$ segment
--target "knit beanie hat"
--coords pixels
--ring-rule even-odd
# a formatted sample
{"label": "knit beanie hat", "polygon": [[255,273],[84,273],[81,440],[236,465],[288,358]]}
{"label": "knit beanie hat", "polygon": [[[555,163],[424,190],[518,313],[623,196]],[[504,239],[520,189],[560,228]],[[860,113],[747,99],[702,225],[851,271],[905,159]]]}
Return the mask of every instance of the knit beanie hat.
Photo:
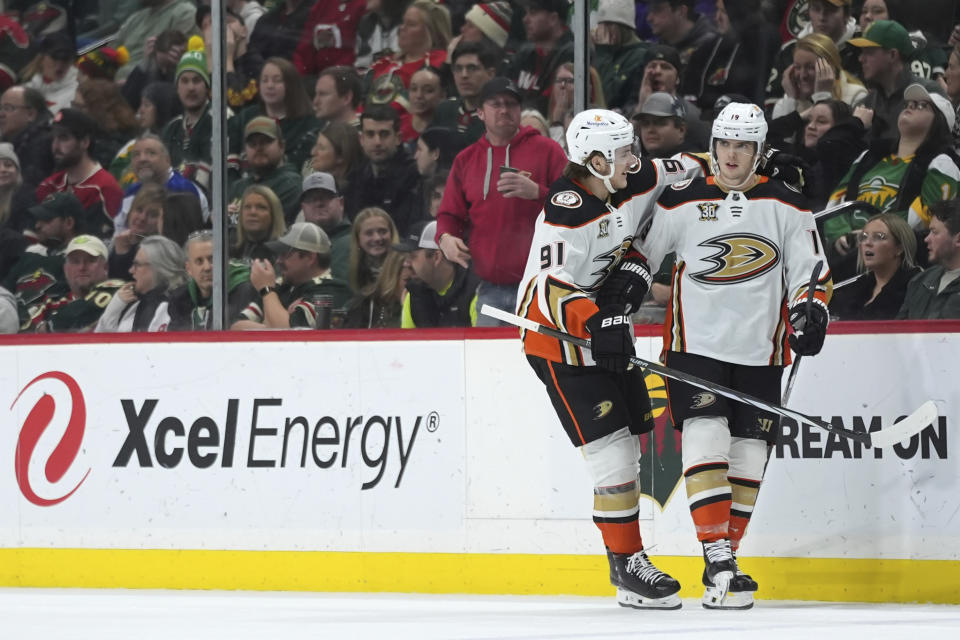
{"label": "knit beanie hat", "polygon": [[77,62],[78,68],[87,76],[91,78],[113,80],[117,70],[129,61],[129,53],[123,45],[116,49],[105,47],[85,53]]}
{"label": "knit beanie hat", "polygon": [[189,38],[187,50],[181,58],[176,69],[175,78],[175,83],[184,71],[189,71],[194,72],[201,76],[208,87],[212,86],[207,65],[207,60],[204,41],[201,37],[196,35]]}
{"label": "knit beanie hat", "polygon": [[21,169],[20,162],[18,157],[12,144],[8,142],[0,142],[0,159],[6,159],[11,161],[16,167],[19,172]]}
{"label": "knit beanie hat", "polygon": [[470,22],[501,48],[505,47],[510,29],[513,12],[510,3],[504,0],[496,0],[496,1],[474,5],[465,15],[465,19]]}

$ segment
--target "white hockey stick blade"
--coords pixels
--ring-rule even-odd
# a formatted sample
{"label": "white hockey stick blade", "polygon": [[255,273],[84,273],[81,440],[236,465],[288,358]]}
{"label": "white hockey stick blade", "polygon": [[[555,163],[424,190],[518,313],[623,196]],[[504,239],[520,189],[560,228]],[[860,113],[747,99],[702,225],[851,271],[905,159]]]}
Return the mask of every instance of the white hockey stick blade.
{"label": "white hockey stick blade", "polygon": [[487,304],[481,306],[481,313],[491,317],[527,330],[537,332],[541,326],[537,322],[526,319]]}
{"label": "white hockey stick blade", "polygon": [[886,447],[908,440],[931,424],[937,421],[939,415],[936,405],[932,400],[928,400],[910,415],[893,425],[871,433],[871,447]]}

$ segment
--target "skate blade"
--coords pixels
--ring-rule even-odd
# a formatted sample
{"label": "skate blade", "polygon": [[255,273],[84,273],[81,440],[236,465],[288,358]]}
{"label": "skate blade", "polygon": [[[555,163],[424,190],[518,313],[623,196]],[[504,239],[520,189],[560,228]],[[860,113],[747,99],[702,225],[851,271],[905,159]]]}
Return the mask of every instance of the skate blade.
{"label": "skate blade", "polygon": [[676,593],[662,598],[647,598],[628,590],[622,588],[618,588],[617,593],[617,601],[620,606],[625,607],[639,609],[652,609],[673,610],[680,609],[682,605],[682,601]]}
{"label": "skate blade", "polygon": [[718,610],[744,610],[752,608],[754,604],[753,593],[749,591],[731,591],[721,594],[719,589],[715,587],[706,587],[702,601],[702,605],[705,609]]}

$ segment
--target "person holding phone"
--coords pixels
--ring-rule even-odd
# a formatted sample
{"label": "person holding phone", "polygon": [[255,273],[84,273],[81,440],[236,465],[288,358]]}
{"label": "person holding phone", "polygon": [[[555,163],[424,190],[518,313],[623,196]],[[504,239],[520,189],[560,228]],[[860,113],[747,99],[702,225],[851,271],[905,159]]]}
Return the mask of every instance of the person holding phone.
{"label": "person holding phone", "polygon": [[[474,270],[481,280],[478,290],[478,308],[485,304],[513,312],[516,305],[516,291],[522,275],[536,220],[542,208],[551,184],[561,175],[567,163],[566,155],[556,142],[541,135],[534,128],[521,126],[521,92],[512,81],[498,76],[486,83],[481,91],[479,116],[486,126],[485,135],[456,156],[437,215],[437,242],[447,260]],[[500,324],[487,316],[477,318],[478,326],[495,326]]]}

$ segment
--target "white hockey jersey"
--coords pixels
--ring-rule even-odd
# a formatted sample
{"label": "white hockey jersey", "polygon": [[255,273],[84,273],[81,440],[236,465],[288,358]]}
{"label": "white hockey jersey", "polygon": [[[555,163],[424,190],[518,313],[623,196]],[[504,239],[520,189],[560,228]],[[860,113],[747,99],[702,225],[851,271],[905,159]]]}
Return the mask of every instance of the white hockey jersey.
{"label": "white hockey jersey", "polygon": [[825,262],[814,295],[826,306],[832,293],[832,281],[814,219],[802,195],[781,183],[760,177],[757,185],[744,192],[722,190],[709,176],[675,184],[661,195],[648,225],[638,234],[637,246],[655,270],[667,253],[676,252],[669,305],[664,326],[664,349],[701,355],[723,361],[752,366],[789,364],[787,305],[805,298],[816,262]]}
{"label": "white hockey jersey", "polygon": [[[537,219],[530,252],[518,293],[518,314],[542,324],[584,338],[590,338],[584,323],[596,312],[595,293],[606,278],[630,251],[636,235],[651,214],[653,206],[665,187],[700,174],[700,166],[687,166],[675,160],[643,159],[628,177],[628,186],[612,196],[610,202],[603,202],[575,182],[562,177],[552,185],[542,212]],[[571,365],[594,365],[589,351],[538,333],[522,331],[524,349],[527,354]]]}

